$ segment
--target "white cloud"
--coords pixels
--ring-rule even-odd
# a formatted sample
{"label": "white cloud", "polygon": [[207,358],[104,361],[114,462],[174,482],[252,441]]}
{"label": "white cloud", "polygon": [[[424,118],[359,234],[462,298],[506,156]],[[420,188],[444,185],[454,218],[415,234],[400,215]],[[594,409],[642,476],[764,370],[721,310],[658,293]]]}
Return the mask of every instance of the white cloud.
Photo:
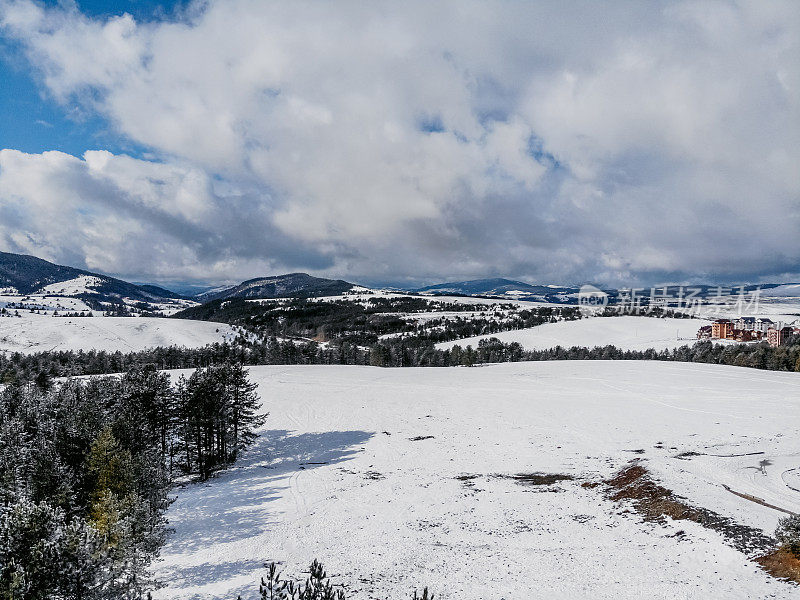
{"label": "white cloud", "polygon": [[[30,1],[0,1],[0,20],[5,34],[20,41],[48,91],[65,104],[77,102],[109,119],[120,135],[152,150],[160,163],[90,151],[82,159],[51,153],[33,156],[5,151],[0,161],[0,214],[15,216],[0,226],[0,244],[51,255],[83,257],[94,267],[112,272],[211,278],[253,275],[249,270],[296,268],[365,278],[449,277],[497,274],[550,280],[651,280],[676,274],[744,278],[800,271],[800,179],[799,10],[794,2],[569,3],[332,3],[230,0],[194,6],[181,21],[138,24],[129,16],[93,21],[73,9],[44,9]],[[45,205],[68,224],[55,231],[51,218],[33,213]],[[115,226],[127,235],[109,235]]]}

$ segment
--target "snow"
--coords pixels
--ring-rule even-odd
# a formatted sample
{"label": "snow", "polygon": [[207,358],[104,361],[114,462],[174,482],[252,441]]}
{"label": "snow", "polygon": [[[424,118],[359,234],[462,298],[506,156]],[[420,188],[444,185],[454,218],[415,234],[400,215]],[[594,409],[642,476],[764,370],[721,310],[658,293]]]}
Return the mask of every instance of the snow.
{"label": "snow", "polygon": [[55,295],[70,296],[90,293],[97,293],[94,288],[98,287],[103,284],[103,280],[97,277],[91,276],[79,276],[79,277],[45,286],[39,289],[35,294],[44,295]]}
{"label": "snow", "polygon": [[[72,280],[46,286],[34,294],[21,295],[13,288],[0,288],[0,308],[7,307],[12,304],[17,307],[21,306],[20,311],[32,308],[39,310],[77,312],[93,310],[90,306],[82,300],[73,296],[80,294],[97,294],[93,286],[102,282],[100,279],[86,276]],[[170,315],[186,308],[199,305],[195,301],[183,299],[164,299],[160,302],[152,301],[147,303],[149,311],[158,311],[165,315]],[[137,312],[140,300],[124,297],[119,300]],[[99,304],[107,308],[112,308],[112,303],[100,300]]]}
{"label": "snow", "polygon": [[[10,305],[21,306],[25,307],[16,309],[21,313],[31,308],[39,310],[45,310],[67,312],[73,312],[90,311],[91,309],[85,302],[77,298],[62,296],[57,296],[4,294],[0,293],[0,308],[7,307]],[[15,307],[8,310],[15,310]]]}
{"label": "snow", "polygon": [[557,346],[568,347],[577,346],[590,347],[612,345],[625,350],[669,349],[696,342],[698,329],[710,322],[698,319],[683,319],[628,316],[617,317],[593,317],[572,321],[561,321],[518,330],[513,330],[461,339],[437,344],[438,349],[447,349],[456,345],[477,347],[480,340],[495,337],[505,343],[518,342],[527,350],[549,349]]}
{"label": "snow", "polygon": [[136,351],[152,347],[174,345],[190,347],[201,347],[211,343],[223,341],[234,336],[233,330],[229,325],[211,322],[147,317],[57,317],[35,314],[20,310],[20,317],[0,318],[0,351],[31,353],[53,350],[77,350]]}
{"label": "snow", "polygon": [[[205,483],[181,487],[168,515],[175,533],[170,536],[156,571],[168,586],[157,593],[157,598],[255,598],[264,562],[274,560],[294,574],[318,557],[355,600],[409,598],[413,589],[429,585],[441,600],[518,599],[797,598],[797,587],[768,576],[715,532],[688,521],[649,523],[581,482],[601,480],[638,457],[661,483],[699,504],[771,533],[781,513],[729,493],[721,484],[800,512],[800,494],[788,486],[800,462],[800,375],[713,365],[627,361],[556,361],[494,365],[476,368],[418,368],[386,369],[351,366],[274,366],[250,368],[270,415],[257,441],[234,468]],[[530,472],[566,473],[578,479],[545,487],[524,486],[492,475]],[[688,460],[675,457],[688,451],[704,453]],[[469,483],[455,479],[461,475],[476,475]],[[722,456],[749,452],[765,452],[750,456]]]}
{"label": "snow", "polygon": [[788,324],[800,322],[800,297],[792,298],[788,294],[784,297],[775,293],[774,298],[769,295],[770,290],[764,290],[759,298],[752,300],[744,300],[740,303],[733,301],[729,303],[715,303],[705,304],[698,307],[669,307],[673,310],[690,314],[696,317],[708,319],[726,318],[735,319],[741,316],[747,316],[759,318],[767,317],[777,322]]}
{"label": "snow", "polygon": [[777,286],[773,288],[765,289],[760,292],[763,297],[783,297],[800,298],[800,283],[795,283],[793,284],[786,284]]}

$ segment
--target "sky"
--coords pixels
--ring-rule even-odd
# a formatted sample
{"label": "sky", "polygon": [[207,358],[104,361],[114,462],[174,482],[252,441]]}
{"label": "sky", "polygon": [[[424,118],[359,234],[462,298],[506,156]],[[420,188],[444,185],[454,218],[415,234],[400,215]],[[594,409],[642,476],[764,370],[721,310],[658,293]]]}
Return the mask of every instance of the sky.
{"label": "sky", "polygon": [[410,285],[498,276],[545,284],[650,285],[693,282],[733,283],[800,280],[800,4],[794,0],[712,1],[547,1],[325,2],[250,0],[159,2],[155,0],[77,1],[0,0],[0,248],[137,281],[230,283],[257,276],[301,271],[375,285]]}

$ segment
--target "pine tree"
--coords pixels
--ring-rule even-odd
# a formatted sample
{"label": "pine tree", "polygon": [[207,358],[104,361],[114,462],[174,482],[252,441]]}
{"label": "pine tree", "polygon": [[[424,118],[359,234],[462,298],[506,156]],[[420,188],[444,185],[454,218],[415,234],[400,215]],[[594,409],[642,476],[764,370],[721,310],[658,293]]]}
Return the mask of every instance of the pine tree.
{"label": "pine tree", "polygon": [[791,552],[800,559],[800,515],[795,514],[780,519],[775,532],[776,539],[780,542]]}
{"label": "pine tree", "polygon": [[249,381],[247,373],[240,363],[225,366],[226,393],[230,414],[232,433],[231,451],[228,457],[229,462],[235,461],[240,451],[249,446],[257,436],[255,430],[265,422],[267,414],[257,414],[262,405],[256,392],[257,384]]}

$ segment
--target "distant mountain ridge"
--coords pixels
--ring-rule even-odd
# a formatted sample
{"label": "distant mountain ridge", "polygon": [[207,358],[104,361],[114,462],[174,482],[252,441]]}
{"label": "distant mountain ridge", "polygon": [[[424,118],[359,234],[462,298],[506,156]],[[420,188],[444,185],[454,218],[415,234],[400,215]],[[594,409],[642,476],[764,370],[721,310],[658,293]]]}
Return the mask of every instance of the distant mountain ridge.
{"label": "distant mountain ridge", "polygon": [[[0,252],[0,288],[12,288],[22,295],[38,293],[68,296],[115,302],[125,297],[134,301],[149,302],[178,299],[182,296],[154,285],[137,285],[112,277],[68,266],[58,265],[34,256]],[[61,289],[59,284],[65,284]]]}
{"label": "distant mountain ridge", "polygon": [[428,286],[411,290],[416,293],[444,295],[448,294],[510,297],[531,296],[543,299],[565,297],[580,292],[578,287],[543,285],[534,285],[519,281],[502,278],[489,278],[445,283]]}
{"label": "distant mountain ridge", "polygon": [[240,284],[226,288],[218,288],[195,296],[196,300],[203,303],[221,299],[236,298],[265,298],[310,297],[339,295],[353,289],[356,285],[342,280],[334,280],[316,277],[303,273],[290,273],[290,274],[250,279]]}
{"label": "distant mountain ridge", "polygon": [[[452,294],[472,296],[506,297],[519,299],[534,298],[549,301],[563,302],[566,297],[573,301],[580,292],[581,288],[577,286],[536,285],[516,280],[501,278],[489,278],[436,284],[407,290],[411,292],[429,295],[443,295]],[[639,296],[648,296],[652,292],[657,296],[662,294],[674,297],[684,297],[691,292],[695,298],[709,299],[719,295],[750,293],[760,289],[763,298],[800,297],[800,283],[768,283],[739,286],[722,286],[706,284],[672,285],[634,288]],[[623,288],[604,288],[611,299],[619,296]]]}
{"label": "distant mountain ridge", "polygon": [[[36,293],[81,298],[91,305],[101,302],[117,303],[123,299],[134,302],[155,303],[166,301],[186,301],[190,299],[201,303],[230,298],[273,298],[335,296],[359,289],[367,289],[344,280],[322,278],[299,272],[251,279],[235,285],[214,288],[195,295],[182,295],[156,285],[131,283],[120,279],[72,267],[57,264],[29,255],[0,252],[0,290],[26,295]],[[427,295],[447,295],[480,296],[561,303],[576,301],[580,290],[578,286],[539,285],[503,278],[488,278],[435,284],[405,291],[412,293]],[[775,300],[782,297],[800,297],[800,283],[772,283],[743,286],[745,292],[761,288],[763,296]],[[681,287],[699,289],[698,298],[709,298],[717,293],[718,287],[705,284]],[[667,294],[674,296],[680,294],[679,286],[667,286]],[[619,295],[619,290],[605,289],[611,299]],[[637,288],[646,296],[651,289]],[[665,286],[658,286],[655,290],[663,290]]]}

